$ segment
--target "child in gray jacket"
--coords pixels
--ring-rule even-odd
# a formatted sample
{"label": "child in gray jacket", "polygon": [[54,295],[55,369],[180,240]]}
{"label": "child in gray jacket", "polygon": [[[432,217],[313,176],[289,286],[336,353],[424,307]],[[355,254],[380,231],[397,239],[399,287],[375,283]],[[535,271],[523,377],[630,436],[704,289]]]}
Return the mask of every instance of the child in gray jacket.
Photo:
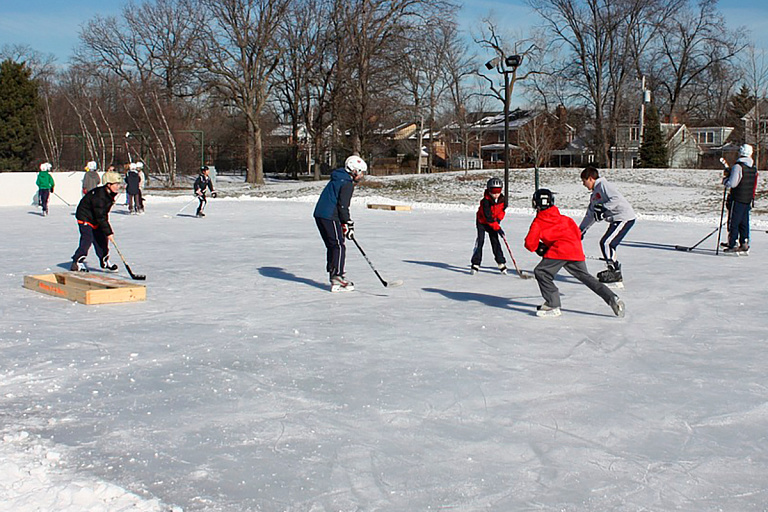
{"label": "child in gray jacket", "polygon": [[600,178],[598,170],[594,167],[588,166],[582,171],[581,176],[582,183],[591,193],[589,206],[585,215],[579,226],[583,238],[590,227],[597,221],[604,220],[609,224],[607,229],[600,241],[600,247],[603,258],[607,265],[607,270],[598,273],[597,278],[604,283],[615,283],[619,287],[623,286],[623,278],[621,272],[621,265],[616,257],[616,250],[618,246],[635,223],[636,217],[635,213],[631,206],[615,186],[604,178]]}

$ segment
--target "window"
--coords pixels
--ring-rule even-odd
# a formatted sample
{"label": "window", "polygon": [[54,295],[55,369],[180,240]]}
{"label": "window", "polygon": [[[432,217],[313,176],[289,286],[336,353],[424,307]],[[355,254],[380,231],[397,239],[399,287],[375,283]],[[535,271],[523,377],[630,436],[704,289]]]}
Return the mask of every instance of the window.
{"label": "window", "polygon": [[715,131],[703,131],[697,133],[697,140],[699,144],[714,144],[715,136]]}
{"label": "window", "polygon": [[640,137],[640,131],[639,127],[630,127],[629,138],[630,141],[639,141]]}

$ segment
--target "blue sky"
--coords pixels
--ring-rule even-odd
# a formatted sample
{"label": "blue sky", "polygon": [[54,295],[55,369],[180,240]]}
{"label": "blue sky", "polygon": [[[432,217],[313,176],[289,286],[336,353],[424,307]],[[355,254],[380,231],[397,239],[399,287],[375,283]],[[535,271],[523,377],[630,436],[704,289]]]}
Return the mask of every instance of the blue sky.
{"label": "blue sky", "polygon": [[[125,0],[0,0],[0,46],[7,44],[24,44],[44,53],[53,53],[61,64],[66,63],[77,44],[80,27],[95,15],[118,15],[125,4]],[[462,13],[462,23],[465,28],[477,26],[481,18],[492,12],[493,18],[509,29],[512,34],[524,31],[536,20],[523,0],[476,0],[464,2]],[[722,0],[719,8],[725,15],[731,28],[744,26],[751,30],[752,34],[759,46],[768,48],[768,3],[764,0]]]}

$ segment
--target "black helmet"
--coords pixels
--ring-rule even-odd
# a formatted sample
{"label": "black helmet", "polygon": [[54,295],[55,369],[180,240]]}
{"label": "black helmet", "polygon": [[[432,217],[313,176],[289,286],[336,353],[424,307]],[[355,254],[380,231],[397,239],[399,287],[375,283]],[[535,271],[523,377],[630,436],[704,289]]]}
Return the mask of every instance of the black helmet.
{"label": "black helmet", "polygon": [[555,204],[554,195],[549,189],[537,189],[532,198],[532,204],[533,208],[540,211],[545,210]]}
{"label": "black helmet", "polygon": [[205,171],[208,171],[209,169],[210,168],[206,165],[202,165],[204,166],[201,166],[200,171],[201,173]]}
{"label": "black helmet", "polygon": [[490,190],[494,188],[499,188],[499,189],[503,188],[503,183],[501,179],[496,177],[489,179],[487,183],[487,189]]}

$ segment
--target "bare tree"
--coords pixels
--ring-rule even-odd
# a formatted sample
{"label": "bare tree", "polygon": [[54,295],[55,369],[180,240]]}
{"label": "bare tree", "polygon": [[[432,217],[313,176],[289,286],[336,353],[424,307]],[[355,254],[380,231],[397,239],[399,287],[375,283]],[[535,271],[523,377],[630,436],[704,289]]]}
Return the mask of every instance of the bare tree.
{"label": "bare tree", "polygon": [[742,61],[744,73],[748,87],[754,91],[754,115],[745,130],[746,141],[755,145],[754,162],[759,166],[763,161],[768,144],[768,121],[765,115],[768,99],[768,55],[765,49],[756,49],[754,45],[750,45]]}
{"label": "bare tree", "polygon": [[[475,94],[468,82],[470,77],[474,75],[477,68],[476,59],[470,54],[466,43],[459,39],[455,39],[446,50],[445,63],[446,84],[449,98],[452,123],[449,135],[444,133],[444,137],[452,137],[459,141],[461,149],[460,154],[464,163],[465,170],[470,169],[468,164],[470,153],[470,103]],[[446,145],[448,149],[448,159],[451,160],[451,142],[449,138]]]}
{"label": "bare tree", "polygon": [[741,31],[728,31],[723,15],[717,11],[716,0],[703,0],[694,7],[687,3],[680,5],[660,22],[656,51],[651,53],[652,58],[643,60],[646,66],[652,70],[657,83],[657,88],[663,91],[665,107],[672,119],[686,113],[698,103],[701,97],[699,93],[705,93],[710,84],[706,79],[713,77],[708,72],[730,61],[746,46]]}
{"label": "bare tree", "polygon": [[528,0],[531,7],[543,18],[550,33],[565,51],[559,64],[552,72],[567,78],[574,94],[590,107],[594,114],[595,148],[599,165],[606,165],[609,161],[609,151],[622,106],[624,91],[628,80],[634,80],[636,76],[638,50],[645,47],[649,38],[654,34],[658,19],[670,12],[673,3],[680,0]]}
{"label": "bare tree", "polygon": [[262,131],[260,116],[268,100],[273,83],[272,76],[279,62],[283,51],[277,44],[277,32],[288,11],[290,0],[201,0],[209,17],[204,36],[200,41],[200,56],[212,89],[230,105],[244,116],[246,124],[247,169],[246,182],[264,184]]}

